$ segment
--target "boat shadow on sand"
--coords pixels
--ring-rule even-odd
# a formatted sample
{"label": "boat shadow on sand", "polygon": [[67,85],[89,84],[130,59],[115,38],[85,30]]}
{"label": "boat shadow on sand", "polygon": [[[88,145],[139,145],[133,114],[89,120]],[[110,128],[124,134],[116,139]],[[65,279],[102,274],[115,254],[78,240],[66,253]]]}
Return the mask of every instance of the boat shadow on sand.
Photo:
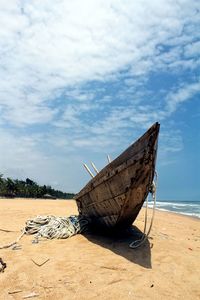
{"label": "boat shadow on sand", "polygon": [[151,247],[150,243],[147,238],[144,244],[139,247],[135,249],[130,248],[129,245],[134,241],[141,239],[142,233],[136,226],[132,226],[130,229],[122,231],[115,233],[108,233],[95,231],[95,232],[90,231],[89,233],[83,233],[83,236],[87,238],[91,242],[101,246],[108,249],[116,254],[121,256],[125,258],[131,262],[139,265],[145,268],[152,268],[151,261]]}

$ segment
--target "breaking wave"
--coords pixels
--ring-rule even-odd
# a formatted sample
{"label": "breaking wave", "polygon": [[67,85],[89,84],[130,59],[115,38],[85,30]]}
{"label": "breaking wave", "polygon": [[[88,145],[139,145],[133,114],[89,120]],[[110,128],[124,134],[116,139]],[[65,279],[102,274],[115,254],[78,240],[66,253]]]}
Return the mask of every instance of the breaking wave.
{"label": "breaking wave", "polygon": [[[164,211],[169,211],[185,215],[189,216],[196,217],[200,218],[200,201],[192,201],[187,200],[189,201],[157,201],[156,205],[156,209]],[[153,201],[149,201],[148,204],[148,205],[151,209],[153,206]]]}

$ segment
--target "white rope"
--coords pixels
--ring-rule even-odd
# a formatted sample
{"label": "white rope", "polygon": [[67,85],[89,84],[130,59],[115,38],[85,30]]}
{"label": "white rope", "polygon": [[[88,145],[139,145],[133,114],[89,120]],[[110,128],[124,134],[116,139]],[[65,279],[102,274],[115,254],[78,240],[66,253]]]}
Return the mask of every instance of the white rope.
{"label": "white rope", "polygon": [[146,233],[147,220],[148,204],[148,197],[147,195],[146,202],[145,217],[145,221],[143,234],[141,239],[133,241],[129,246],[130,248],[135,249],[141,246],[147,240],[152,228],[153,223],[155,214],[156,202],[156,194],[157,184],[158,176],[156,170],[155,172],[155,181],[153,182],[152,191],[152,197],[154,201],[153,205],[153,209],[152,216],[148,232]]}
{"label": "white rope", "polygon": [[6,244],[2,246],[0,246],[0,249],[4,249],[9,248],[17,244],[21,238],[22,238],[25,233],[25,231],[23,228],[22,232],[18,238],[13,242]]}
{"label": "white rope", "polygon": [[76,234],[81,233],[87,230],[89,222],[88,219],[81,217],[78,216],[62,217],[51,216],[53,215],[49,216],[37,216],[36,218],[28,220],[26,223],[25,229],[25,233],[28,234],[35,234],[36,239],[40,238],[38,237],[43,237],[49,239],[57,238],[58,239],[64,239],[72,236]]}
{"label": "white rope", "polygon": [[65,217],[47,216],[37,216],[36,218],[30,219],[27,221],[25,226],[21,234],[14,242],[6,244],[7,245],[0,246],[0,250],[1,249],[9,248],[17,244],[22,237],[26,234],[34,234],[35,240],[32,242],[37,243],[39,238],[42,237],[49,239],[57,238],[58,239],[64,239],[73,236],[73,235],[87,231],[88,229],[89,220],[84,217],[76,216]]}

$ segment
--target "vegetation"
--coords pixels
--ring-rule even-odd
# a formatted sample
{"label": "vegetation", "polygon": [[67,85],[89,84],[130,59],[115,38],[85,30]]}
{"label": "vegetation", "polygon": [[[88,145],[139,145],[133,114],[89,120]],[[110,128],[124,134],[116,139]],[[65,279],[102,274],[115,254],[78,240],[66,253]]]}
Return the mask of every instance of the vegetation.
{"label": "vegetation", "polygon": [[71,193],[66,193],[58,190],[54,190],[51,186],[40,186],[35,182],[28,178],[25,181],[16,179],[14,180],[10,178],[5,179],[1,173],[0,176],[0,197],[15,197],[36,198],[51,198],[66,199],[71,199],[73,198],[75,194]]}

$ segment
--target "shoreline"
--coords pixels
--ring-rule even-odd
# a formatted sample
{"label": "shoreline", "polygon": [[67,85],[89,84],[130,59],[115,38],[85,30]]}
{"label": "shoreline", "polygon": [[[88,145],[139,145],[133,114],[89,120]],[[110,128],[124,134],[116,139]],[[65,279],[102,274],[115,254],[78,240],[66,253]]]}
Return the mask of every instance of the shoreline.
{"label": "shoreline", "polygon": [[[55,199],[37,198],[24,198],[20,197],[12,198],[4,198],[0,197],[0,201],[4,200],[13,201],[25,201],[23,200],[30,201],[50,201],[55,202],[64,201],[69,202],[67,201],[72,201],[77,202],[73,199]],[[187,213],[178,212],[170,210],[159,208],[156,207],[155,210],[159,212],[167,213],[171,213],[177,215],[194,219],[200,220],[200,217],[193,215],[185,214]],[[148,207],[148,210],[152,210],[153,209],[152,207]],[[143,206],[142,209],[145,209],[145,206]]]}
{"label": "shoreline", "polygon": [[[167,212],[165,213],[170,213],[181,216],[188,218],[189,218],[193,219],[198,220],[200,221],[200,217],[192,215],[185,214],[180,212],[177,212],[169,210],[160,209],[156,208],[156,211],[159,211],[164,213]],[[148,208],[151,209],[153,208]]]}

